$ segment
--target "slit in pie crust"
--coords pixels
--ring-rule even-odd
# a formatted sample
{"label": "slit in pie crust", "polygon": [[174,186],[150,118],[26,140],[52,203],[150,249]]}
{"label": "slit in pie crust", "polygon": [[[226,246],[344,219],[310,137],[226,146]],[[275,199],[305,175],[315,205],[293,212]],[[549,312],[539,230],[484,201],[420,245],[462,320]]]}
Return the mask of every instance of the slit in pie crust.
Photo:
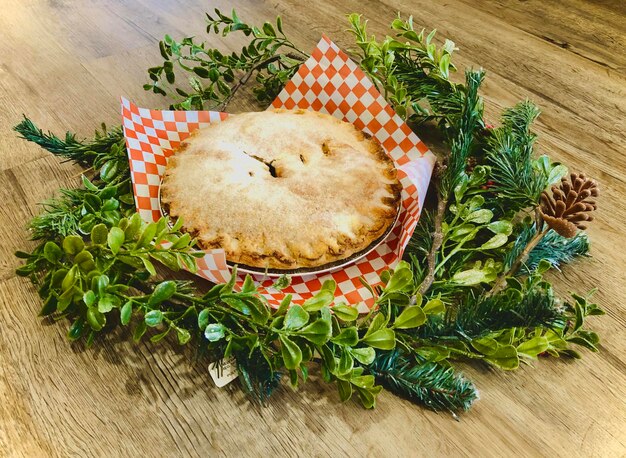
{"label": "slit in pie crust", "polygon": [[184,230],[197,238],[199,246],[205,249],[224,248],[228,262],[266,269],[287,270],[321,266],[345,259],[367,248],[372,242],[381,237],[395,220],[401,201],[401,187],[394,164],[378,142],[352,125],[325,114],[303,110],[270,110],[233,115],[224,121],[196,131],[182,143],[168,161],[160,192],[162,206],[173,219],[183,218]]}

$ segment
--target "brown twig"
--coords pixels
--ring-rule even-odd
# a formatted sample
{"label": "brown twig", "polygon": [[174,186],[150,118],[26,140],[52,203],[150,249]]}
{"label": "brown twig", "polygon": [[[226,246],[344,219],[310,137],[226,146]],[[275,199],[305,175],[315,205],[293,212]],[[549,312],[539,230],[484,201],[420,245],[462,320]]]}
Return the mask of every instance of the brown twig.
{"label": "brown twig", "polygon": [[[247,72],[240,79],[231,89],[230,93],[218,107],[218,111],[223,111],[230,102],[238,90],[247,83],[254,73],[262,69],[271,63],[281,59],[281,54],[275,55],[265,60],[260,62],[255,65]],[[303,61],[303,59],[291,52],[284,55],[295,60]]]}
{"label": "brown twig", "polygon": [[[443,242],[442,224],[447,207],[448,196],[438,195],[438,202],[434,222],[432,245],[427,256],[428,271],[418,290],[423,296],[433,283],[435,277],[436,261],[437,253]],[[440,164],[437,164],[438,169]]]}

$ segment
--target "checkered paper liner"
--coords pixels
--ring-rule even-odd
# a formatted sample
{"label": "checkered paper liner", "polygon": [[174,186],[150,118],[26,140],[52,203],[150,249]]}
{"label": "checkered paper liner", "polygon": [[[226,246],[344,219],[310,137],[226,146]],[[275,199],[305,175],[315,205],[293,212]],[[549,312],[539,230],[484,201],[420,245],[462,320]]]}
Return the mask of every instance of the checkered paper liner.
{"label": "checkered paper liner", "polygon": [[[377,139],[395,163],[403,189],[400,215],[392,231],[378,247],[361,259],[330,272],[319,274],[294,275],[290,286],[280,291],[271,288],[273,280],[263,275],[253,275],[254,280],[260,284],[260,290],[272,306],[278,305],[286,294],[293,294],[293,302],[300,303],[315,294],[325,280],[333,278],[337,282],[336,301],[360,306],[362,310],[373,305],[374,300],[367,288],[362,285],[360,276],[374,286],[380,282],[380,273],[387,268],[392,269],[400,259],[418,221],[434,164],[435,157],[428,148],[396,113],[359,67],[329,39],[324,36],[311,55],[272,103],[272,108],[305,109],[322,112],[351,123]],[[195,130],[226,119],[229,115],[222,112],[192,111],[163,111],[140,108],[122,97],[122,117],[137,209],[144,220],[149,222],[158,220],[161,216],[158,195],[159,186],[167,161],[177,146]],[[198,275],[212,282],[218,283],[227,282],[231,275],[223,250],[209,250],[204,257],[198,260]],[[245,276],[238,275],[237,284],[242,285]]]}

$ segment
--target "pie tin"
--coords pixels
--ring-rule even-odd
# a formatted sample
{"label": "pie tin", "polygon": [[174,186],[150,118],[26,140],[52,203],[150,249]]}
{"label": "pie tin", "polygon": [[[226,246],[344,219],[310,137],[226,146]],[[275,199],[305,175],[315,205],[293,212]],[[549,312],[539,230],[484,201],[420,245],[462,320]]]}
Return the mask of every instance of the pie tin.
{"label": "pie tin", "polygon": [[[338,260],[318,266],[312,267],[305,267],[293,269],[273,269],[256,267],[238,263],[234,263],[226,259],[226,262],[230,269],[237,265],[237,272],[261,275],[268,277],[279,277],[283,275],[312,275],[330,272],[346,266],[361,259],[377,248],[389,235],[393,230],[397,223],[402,207],[401,203],[392,224],[390,224],[384,233],[362,250],[355,253],[346,258]],[[163,207],[161,200],[161,180],[158,191],[158,202],[161,215],[169,218],[169,215]],[[171,228],[175,222],[169,219],[169,224]]]}

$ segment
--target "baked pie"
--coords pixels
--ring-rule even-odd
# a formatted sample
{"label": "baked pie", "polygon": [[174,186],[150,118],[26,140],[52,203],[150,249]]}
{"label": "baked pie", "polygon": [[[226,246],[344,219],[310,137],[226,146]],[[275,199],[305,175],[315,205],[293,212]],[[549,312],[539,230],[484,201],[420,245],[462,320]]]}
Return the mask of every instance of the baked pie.
{"label": "baked pie", "polygon": [[183,218],[185,230],[197,238],[200,247],[207,249],[224,248],[228,262],[264,269],[283,270],[316,267],[346,259],[363,250],[386,233],[396,218],[401,200],[401,186],[393,163],[376,140],[347,123],[325,114],[303,110],[269,110],[230,116],[224,121],[196,131],[180,145],[168,162],[160,191],[162,208],[174,219]]}

